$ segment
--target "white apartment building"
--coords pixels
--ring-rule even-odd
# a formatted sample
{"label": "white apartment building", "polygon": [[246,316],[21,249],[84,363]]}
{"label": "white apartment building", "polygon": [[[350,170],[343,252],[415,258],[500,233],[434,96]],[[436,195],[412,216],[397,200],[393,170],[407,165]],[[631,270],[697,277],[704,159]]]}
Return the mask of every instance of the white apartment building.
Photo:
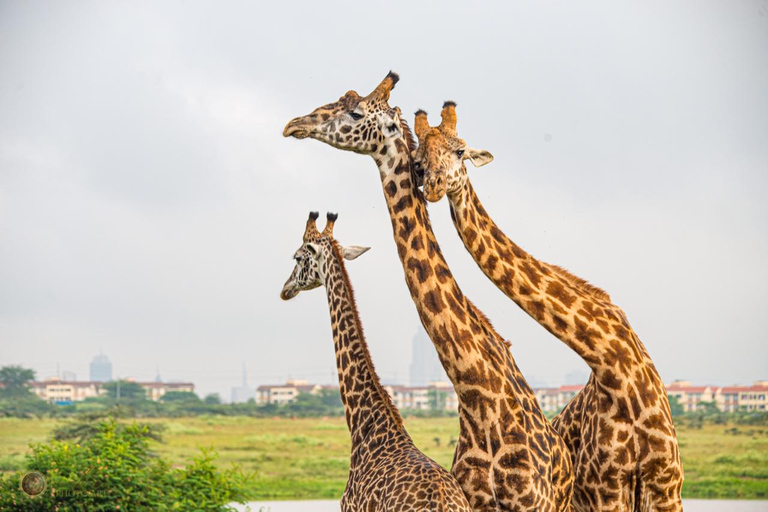
{"label": "white apartment building", "polygon": [[694,386],[688,381],[675,381],[671,384],[666,386],[668,396],[676,398],[678,402],[683,408],[684,412],[693,412],[700,409],[700,402],[715,402],[715,396],[716,390],[721,389],[710,386]]}
{"label": "white apartment building", "polygon": [[577,394],[584,388],[584,385],[565,385],[555,388],[537,388],[533,390],[541,408],[545,412],[558,412]]}
{"label": "white apartment building", "polygon": [[451,383],[449,382],[438,381],[436,382],[431,382],[426,386],[384,386],[386,391],[390,394],[393,402],[398,409],[427,410],[432,409],[435,404],[444,410],[453,411],[458,411],[458,397]]}
{"label": "white apartment building", "polygon": [[292,379],[281,385],[260,385],[256,390],[256,401],[258,405],[271,404],[284,405],[294,401],[300,393],[318,394],[323,389],[338,389],[332,386],[324,386],[316,384],[308,384],[306,380]]}
{"label": "white apartment building", "polygon": [[106,394],[106,390],[102,389],[104,382],[90,381],[66,381],[55,377],[44,381],[33,381],[29,383],[31,390],[40,398],[50,403],[65,404],[81,401],[91,397],[97,397]]}

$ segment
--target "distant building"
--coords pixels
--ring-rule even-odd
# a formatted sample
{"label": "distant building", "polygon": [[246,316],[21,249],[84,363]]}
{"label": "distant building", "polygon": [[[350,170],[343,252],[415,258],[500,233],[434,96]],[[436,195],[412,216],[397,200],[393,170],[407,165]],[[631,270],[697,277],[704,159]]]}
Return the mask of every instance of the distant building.
{"label": "distant building", "polygon": [[94,381],[69,381],[63,380],[57,377],[53,377],[44,381],[33,381],[29,383],[31,390],[40,398],[50,403],[64,405],[85,400],[86,398],[97,397],[106,394],[106,390],[102,388],[103,383]]}
{"label": "distant building", "polygon": [[[29,383],[30,388],[38,397],[51,403],[60,404],[67,404],[82,401],[88,398],[102,396],[107,393],[103,382],[97,381],[67,381],[54,377],[43,381],[33,381]],[[136,382],[145,389],[148,398],[157,402],[167,391],[185,391],[194,392],[194,384],[181,382],[169,383],[147,382]]]}
{"label": "distant building", "polygon": [[427,386],[431,382],[441,382],[449,380],[440,362],[436,351],[429,337],[420,323],[412,341],[412,354],[409,375],[409,382],[410,386],[422,387]]}
{"label": "distant building", "polygon": [[112,380],[112,364],[107,356],[100,354],[95,356],[90,364],[90,380],[98,382],[107,382]]}
{"label": "distant building", "polygon": [[569,401],[585,387],[582,383],[578,385],[565,385],[557,387],[535,388],[534,392],[540,407],[545,412],[558,412],[567,405]]}
{"label": "distant building", "polygon": [[383,386],[390,395],[395,406],[401,410],[431,410],[435,408],[451,411],[458,411],[458,397],[451,383],[447,381],[441,381],[431,382],[424,386]]}
{"label": "distant building", "polygon": [[288,381],[284,385],[261,385],[256,390],[256,402],[261,405],[268,404],[272,404],[283,405],[294,401],[300,393],[318,394],[322,389],[331,389],[338,390],[338,387],[325,385],[313,384],[308,384],[306,380],[294,379]]}
{"label": "distant building", "polygon": [[[458,411],[458,398],[454,389],[450,382],[446,381],[432,382],[425,386],[410,386],[388,385],[383,386],[398,409],[430,410],[435,406],[445,410]],[[316,394],[325,389],[338,391],[338,387],[325,385],[311,384],[304,380],[290,380],[284,385],[262,385],[257,388],[257,403],[261,405],[270,403],[279,405],[283,405],[294,401],[300,393]]]}
{"label": "distant building", "polygon": [[243,378],[241,387],[231,387],[231,403],[243,403],[248,401],[251,399],[256,399],[256,390],[247,385],[247,373],[245,364],[243,364],[242,373],[243,371],[242,380]]}
{"label": "distant building", "polygon": [[136,382],[145,389],[148,398],[153,401],[158,401],[167,393],[171,391],[186,392],[194,392],[195,387],[193,383],[189,382],[158,382]]}
{"label": "distant building", "polygon": [[676,397],[678,401],[686,412],[699,410],[699,402],[714,402],[718,409],[724,412],[747,411],[763,411],[768,410],[768,381],[756,381],[750,386],[727,386],[723,387],[709,386],[694,386],[688,381],[676,381],[666,387],[670,397]]}
{"label": "distant building", "polygon": [[77,378],[75,373],[73,372],[65,370],[61,372],[61,380],[66,381],[77,381]]}
{"label": "distant building", "polygon": [[[717,398],[718,407],[722,410],[729,411],[739,410],[744,411],[765,411],[768,407],[768,400],[765,399],[768,395],[768,381],[757,381],[751,386],[735,386],[719,388]],[[736,406],[734,409],[734,401]]]}
{"label": "distant building", "polygon": [[716,402],[716,393],[720,388],[712,386],[694,386],[688,381],[674,381],[673,383],[666,386],[668,397],[675,398],[682,407],[684,412],[694,412],[700,408],[700,402]]}
{"label": "distant building", "polygon": [[[694,385],[690,382],[679,380],[665,386],[670,399],[675,397],[685,412],[693,412],[703,409],[703,402],[715,404],[719,410],[724,412],[745,411],[763,411],[768,410],[768,381],[758,381],[750,386],[731,386],[721,387],[710,385]],[[568,385],[555,388],[538,388],[534,389],[537,399],[542,410],[546,412],[559,412],[585,386],[579,385]]]}

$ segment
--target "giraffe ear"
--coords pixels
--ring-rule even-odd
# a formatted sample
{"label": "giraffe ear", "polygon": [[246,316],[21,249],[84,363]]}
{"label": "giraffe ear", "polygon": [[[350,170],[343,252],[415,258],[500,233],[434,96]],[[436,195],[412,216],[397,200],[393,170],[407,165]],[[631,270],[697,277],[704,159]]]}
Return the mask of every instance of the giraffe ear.
{"label": "giraffe ear", "polygon": [[368,251],[371,247],[351,246],[344,246],[343,249],[343,255],[344,259],[349,260],[353,260]]}
{"label": "giraffe ear", "polygon": [[316,257],[319,253],[319,247],[315,244],[310,242],[310,243],[305,244],[307,249],[313,257]]}
{"label": "giraffe ear", "polygon": [[494,157],[491,153],[485,150],[480,150],[472,148],[467,148],[465,153],[467,157],[472,163],[476,167],[481,167],[493,161]]}
{"label": "giraffe ear", "polygon": [[400,120],[398,114],[391,115],[383,113],[378,116],[378,121],[380,129],[386,138],[391,139],[402,137],[403,133],[400,124]]}

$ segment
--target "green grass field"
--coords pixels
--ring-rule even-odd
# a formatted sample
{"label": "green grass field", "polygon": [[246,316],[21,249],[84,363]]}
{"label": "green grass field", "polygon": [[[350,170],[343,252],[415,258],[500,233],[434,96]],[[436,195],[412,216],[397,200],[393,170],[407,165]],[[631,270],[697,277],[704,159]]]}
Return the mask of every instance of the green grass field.
{"label": "green grass field", "polygon": [[[238,463],[247,471],[256,472],[251,487],[252,499],[305,499],[338,498],[344,490],[348,468],[349,438],[343,419],[259,419],[247,417],[221,417],[217,416],[147,420],[166,425],[165,443],[156,445],[156,451],[180,466],[201,447],[213,447],[218,451],[221,464]],[[705,425],[700,429],[677,427],[685,473],[684,498],[723,498],[768,499],[768,428],[726,425]],[[0,419],[0,471],[9,471],[23,468],[24,455],[30,442],[46,441],[56,424],[55,420]],[[449,468],[454,450],[449,441],[456,436],[458,426],[456,418],[440,418],[430,419],[408,418],[405,425],[417,445],[427,454],[445,467]]]}

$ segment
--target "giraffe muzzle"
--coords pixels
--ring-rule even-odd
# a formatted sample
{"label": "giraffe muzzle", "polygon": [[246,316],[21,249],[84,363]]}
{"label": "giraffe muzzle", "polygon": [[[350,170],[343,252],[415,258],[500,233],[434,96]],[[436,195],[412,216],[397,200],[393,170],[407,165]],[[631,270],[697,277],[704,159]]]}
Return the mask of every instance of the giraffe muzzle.
{"label": "giraffe muzzle", "polygon": [[299,292],[299,290],[296,286],[292,279],[289,279],[285,284],[280,294],[280,298],[285,301],[289,300],[297,296]]}
{"label": "giraffe muzzle", "polygon": [[303,139],[309,137],[311,133],[311,127],[307,126],[303,118],[295,118],[288,123],[284,129],[283,134],[284,137],[293,137],[299,139]]}
{"label": "giraffe muzzle", "polygon": [[442,175],[438,174],[428,174],[424,176],[423,187],[423,191],[426,199],[431,202],[437,202],[445,195],[447,186],[446,181]]}

